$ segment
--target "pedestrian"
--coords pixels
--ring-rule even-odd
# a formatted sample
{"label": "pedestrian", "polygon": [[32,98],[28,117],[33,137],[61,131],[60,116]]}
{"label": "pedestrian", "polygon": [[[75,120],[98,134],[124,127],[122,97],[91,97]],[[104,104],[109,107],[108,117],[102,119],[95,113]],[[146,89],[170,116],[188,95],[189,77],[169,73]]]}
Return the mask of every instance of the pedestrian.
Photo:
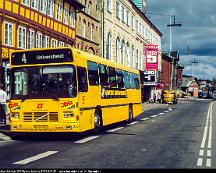
{"label": "pedestrian", "polygon": [[6,104],[7,96],[6,92],[3,90],[3,86],[4,85],[0,84],[0,123],[5,123],[6,125],[6,120],[7,108]]}
{"label": "pedestrian", "polygon": [[154,91],[153,96],[153,100],[155,104],[156,101],[156,93]]}
{"label": "pedestrian", "polygon": [[158,103],[161,103],[161,93],[162,92],[158,91],[157,98]]}

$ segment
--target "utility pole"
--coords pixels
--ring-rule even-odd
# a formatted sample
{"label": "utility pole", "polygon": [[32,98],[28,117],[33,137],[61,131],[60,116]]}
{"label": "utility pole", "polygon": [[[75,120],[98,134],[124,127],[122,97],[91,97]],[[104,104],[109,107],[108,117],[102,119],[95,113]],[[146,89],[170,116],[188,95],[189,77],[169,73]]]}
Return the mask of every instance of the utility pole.
{"label": "utility pole", "polygon": [[199,63],[196,61],[195,62],[195,57],[193,62],[192,60],[193,67],[192,74],[192,76],[194,76],[195,64]]}
{"label": "utility pole", "polygon": [[[183,25],[181,24],[177,24],[175,20],[175,15],[172,15],[170,18],[170,24],[169,24],[166,26],[170,28],[170,46],[169,55],[171,58],[172,44],[172,27],[180,27]],[[174,63],[174,59],[172,56],[171,69],[171,78],[170,85],[170,89],[173,89],[173,70],[174,66],[173,68]],[[172,17],[173,19],[173,24],[172,21]]]}

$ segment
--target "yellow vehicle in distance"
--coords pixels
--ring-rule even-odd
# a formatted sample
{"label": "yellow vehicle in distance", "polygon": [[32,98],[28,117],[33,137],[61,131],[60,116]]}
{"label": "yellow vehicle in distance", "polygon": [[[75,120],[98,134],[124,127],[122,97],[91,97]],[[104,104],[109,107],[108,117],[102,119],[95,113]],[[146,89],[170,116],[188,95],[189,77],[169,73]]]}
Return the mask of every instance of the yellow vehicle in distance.
{"label": "yellow vehicle in distance", "polygon": [[170,103],[177,104],[178,100],[176,94],[177,93],[173,90],[164,90],[162,94],[162,102],[165,103]]}

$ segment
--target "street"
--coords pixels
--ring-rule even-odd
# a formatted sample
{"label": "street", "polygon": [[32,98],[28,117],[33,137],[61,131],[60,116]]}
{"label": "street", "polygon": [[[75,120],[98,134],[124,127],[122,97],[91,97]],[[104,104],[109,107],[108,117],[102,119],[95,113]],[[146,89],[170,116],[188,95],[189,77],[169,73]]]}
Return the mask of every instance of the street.
{"label": "street", "polygon": [[105,128],[98,135],[91,132],[79,135],[73,135],[55,136],[51,137],[42,135],[42,136],[33,135],[28,138],[14,141],[10,139],[7,135],[0,133],[0,168],[13,169],[61,169],[85,168],[94,169],[113,168],[128,169],[132,168],[136,169],[157,168],[216,168],[216,141],[215,136],[216,130],[215,126],[216,116],[216,104],[210,100],[199,99],[180,99],[177,105],[163,105],[150,109],[144,110],[143,114],[130,124],[123,122]]}

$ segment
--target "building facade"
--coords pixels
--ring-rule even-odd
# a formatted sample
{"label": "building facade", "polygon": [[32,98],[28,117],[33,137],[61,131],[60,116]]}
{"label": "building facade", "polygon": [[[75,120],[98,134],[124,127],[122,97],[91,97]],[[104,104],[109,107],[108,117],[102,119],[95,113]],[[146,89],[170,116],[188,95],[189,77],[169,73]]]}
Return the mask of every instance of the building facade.
{"label": "building facade", "polygon": [[102,2],[101,0],[97,0],[97,2],[94,1],[96,0],[79,0],[79,2],[83,4],[85,7],[83,10],[78,13],[77,12],[77,17],[76,24],[77,22],[76,33],[76,48],[80,49],[85,51],[96,55],[101,56],[101,42],[102,38],[101,31],[101,21],[100,23],[101,17],[101,12]]}
{"label": "building facade", "polygon": [[[104,0],[104,21],[102,22],[104,26],[102,29],[104,34],[102,39],[104,44],[102,47],[103,57],[117,62],[118,63],[125,65],[142,70],[146,69],[145,68],[145,44],[154,44],[158,45],[159,49],[159,66],[161,65],[161,38],[162,34],[160,32],[147,18],[134,3],[130,0],[125,1],[123,0]],[[159,67],[160,71],[161,67]]]}
{"label": "building facade", "polygon": [[8,91],[9,85],[8,75],[7,75],[9,67],[9,58],[11,54],[14,50],[48,47],[52,47],[75,46],[75,38],[76,34],[75,30],[76,26],[76,12],[84,7],[78,1],[74,0],[1,0],[0,3],[0,45],[0,66],[1,70],[0,77],[1,81],[0,82],[4,84],[6,90]]}
{"label": "building facade", "polygon": [[[144,71],[146,68],[146,53],[145,49],[146,45],[154,44],[158,46],[158,50],[157,75],[161,70],[161,39],[162,35],[160,32],[145,15],[132,0],[104,0],[104,12],[102,29],[103,37],[102,55],[106,58],[114,61],[121,64]],[[156,88],[156,83],[144,86],[143,95],[147,95],[153,96],[154,89]]]}

